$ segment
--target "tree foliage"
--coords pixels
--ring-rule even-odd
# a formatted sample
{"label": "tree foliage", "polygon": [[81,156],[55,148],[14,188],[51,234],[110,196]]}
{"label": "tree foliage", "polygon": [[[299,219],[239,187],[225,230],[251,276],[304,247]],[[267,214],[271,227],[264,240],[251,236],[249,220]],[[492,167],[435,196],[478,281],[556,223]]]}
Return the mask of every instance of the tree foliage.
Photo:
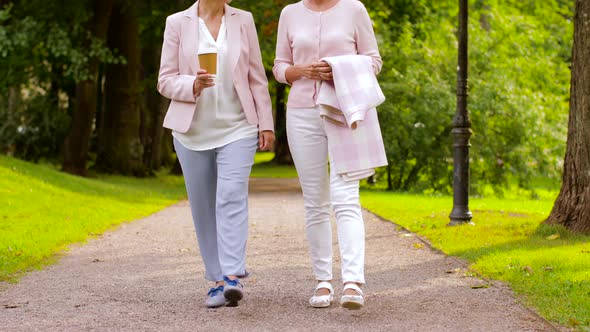
{"label": "tree foliage", "polygon": [[[141,156],[121,155],[120,160],[140,160],[151,169],[157,169],[170,157],[170,148],[160,125],[168,102],[158,96],[155,88],[165,16],[189,8],[193,0],[159,1],[115,0],[132,11],[137,19],[140,55],[133,55],[133,66],[112,41],[99,39],[88,26],[96,14],[93,9],[96,0],[31,0],[12,4],[0,0],[0,145],[2,150],[29,159],[58,158],[81,91],[89,91],[80,88],[80,83],[92,79],[96,86],[96,116],[94,120],[87,159],[93,164],[101,143],[99,132],[104,125],[104,116],[113,110],[104,99],[108,69],[139,71],[139,77],[130,90],[139,97],[131,104],[138,108],[139,126],[132,126],[129,142],[119,144],[136,146],[129,153],[141,152]],[[564,149],[572,39],[572,2],[564,0],[471,0],[470,5],[470,88],[469,105],[474,132],[471,157],[473,191],[486,194],[491,187],[498,194],[508,185],[515,183],[526,188],[535,179],[540,177],[556,179],[560,171]],[[379,110],[390,166],[376,177],[391,189],[433,192],[450,192],[452,170],[450,126],[455,109],[457,43],[456,39],[457,3],[451,0],[363,0],[373,20],[384,62],[383,70],[379,78],[388,100]],[[283,7],[297,1],[281,0],[256,1],[242,0],[231,4],[254,13],[264,61],[275,103],[278,135],[284,134],[284,85],[275,84],[271,74],[279,15]],[[105,128],[123,126],[124,117],[113,113],[111,119],[119,119]],[[91,64],[99,62],[98,74]]]}
{"label": "tree foliage", "polygon": [[[489,184],[498,194],[513,181],[526,188],[535,177],[557,177],[561,168],[560,159],[563,154],[567,108],[569,61],[568,51],[571,47],[571,7],[559,1],[537,2],[478,0],[471,3],[469,28],[470,40],[470,89],[469,106],[474,132],[471,158],[473,191],[481,194]],[[386,64],[379,79],[389,100],[379,109],[390,162],[389,189],[449,192],[452,184],[452,170],[450,126],[455,107],[457,43],[455,38],[457,10],[455,1],[420,3],[418,19],[402,18],[403,23],[395,22],[392,29],[388,28],[387,13],[373,13],[381,40],[380,48]]]}

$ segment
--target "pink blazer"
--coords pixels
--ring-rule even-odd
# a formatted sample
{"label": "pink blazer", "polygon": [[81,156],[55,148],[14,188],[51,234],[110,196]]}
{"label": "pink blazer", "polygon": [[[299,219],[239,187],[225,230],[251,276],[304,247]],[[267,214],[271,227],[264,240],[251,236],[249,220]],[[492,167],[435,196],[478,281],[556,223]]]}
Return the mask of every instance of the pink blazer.
{"label": "pink blazer", "polygon": [[[199,21],[197,15],[198,1],[187,10],[169,16],[166,21],[157,89],[164,97],[172,99],[164,120],[164,127],[183,133],[188,131],[192,121],[198,99],[193,93],[193,84],[196,77],[196,72],[200,68],[197,55],[199,42]],[[262,60],[255,24],[251,13],[225,5],[225,20],[227,28],[230,63],[233,68],[233,82],[247,120],[251,124],[259,125],[259,131],[274,130],[271,101],[268,89],[268,83]]]}

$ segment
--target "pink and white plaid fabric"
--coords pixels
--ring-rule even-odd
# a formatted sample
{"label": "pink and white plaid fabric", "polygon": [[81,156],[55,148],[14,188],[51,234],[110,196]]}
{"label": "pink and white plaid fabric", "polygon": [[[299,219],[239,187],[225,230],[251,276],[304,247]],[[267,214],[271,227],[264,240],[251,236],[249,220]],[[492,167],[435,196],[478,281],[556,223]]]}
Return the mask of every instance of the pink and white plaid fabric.
{"label": "pink and white plaid fabric", "polygon": [[[380,87],[374,72],[372,57],[361,55],[342,55],[344,56],[327,57],[320,60],[329,63],[332,68],[337,101],[349,127],[352,128],[354,123],[363,120],[367,111],[378,106],[385,101],[385,97]],[[318,94],[317,104],[324,103],[324,99],[327,95]]]}
{"label": "pink and white plaid fabric", "polygon": [[[385,99],[379,86],[369,57],[360,55],[349,55],[321,59],[331,64],[334,77],[334,84],[325,80],[320,85],[317,99],[328,139],[328,147],[333,171],[342,176],[348,181],[362,179],[370,176],[375,173],[374,169],[388,164],[376,109]],[[338,110],[343,113],[338,115]]]}

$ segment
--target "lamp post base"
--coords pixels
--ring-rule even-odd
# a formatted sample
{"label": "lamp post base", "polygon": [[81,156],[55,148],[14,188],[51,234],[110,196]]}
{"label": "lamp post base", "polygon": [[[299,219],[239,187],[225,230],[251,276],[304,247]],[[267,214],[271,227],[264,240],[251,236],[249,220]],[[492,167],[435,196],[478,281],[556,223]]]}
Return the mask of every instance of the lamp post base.
{"label": "lamp post base", "polygon": [[473,225],[475,223],[471,222],[473,216],[468,206],[463,206],[459,205],[454,207],[449,217],[450,219],[450,223],[449,221],[448,226],[455,226],[468,224]]}

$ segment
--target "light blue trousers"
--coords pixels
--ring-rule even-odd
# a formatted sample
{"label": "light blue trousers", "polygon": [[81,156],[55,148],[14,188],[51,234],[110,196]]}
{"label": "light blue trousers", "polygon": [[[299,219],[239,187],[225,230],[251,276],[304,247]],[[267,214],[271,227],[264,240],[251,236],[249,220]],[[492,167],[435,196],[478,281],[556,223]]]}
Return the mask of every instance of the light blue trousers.
{"label": "light blue trousers", "polygon": [[174,144],[177,155],[182,168],[201,255],[205,265],[206,272],[205,277],[212,281],[222,281],[224,275],[231,275],[242,276],[246,274],[245,257],[248,228],[248,181],[257,147],[258,139],[254,137],[236,141],[215,149],[202,151],[189,150],[174,138]]}

